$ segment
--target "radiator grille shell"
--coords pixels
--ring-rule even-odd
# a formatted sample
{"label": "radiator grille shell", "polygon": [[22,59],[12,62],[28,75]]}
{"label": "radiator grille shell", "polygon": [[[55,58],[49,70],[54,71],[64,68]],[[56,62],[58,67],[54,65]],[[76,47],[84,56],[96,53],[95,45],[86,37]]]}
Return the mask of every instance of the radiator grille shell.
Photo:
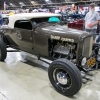
{"label": "radiator grille shell", "polygon": [[89,57],[91,56],[92,52],[93,40],[93,36],[89,37],[88,37],[84,40],[82,53],[83,56],[88,58]]}

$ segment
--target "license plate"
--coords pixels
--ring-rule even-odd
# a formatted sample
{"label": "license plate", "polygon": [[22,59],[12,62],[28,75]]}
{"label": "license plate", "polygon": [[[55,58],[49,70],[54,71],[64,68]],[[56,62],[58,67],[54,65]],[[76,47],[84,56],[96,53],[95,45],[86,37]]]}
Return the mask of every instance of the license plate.
{"label": "license plate", "polygon": [[89,67],[93,67],[96,63],[96,59],[93,57],[87,61],[87,64]]}

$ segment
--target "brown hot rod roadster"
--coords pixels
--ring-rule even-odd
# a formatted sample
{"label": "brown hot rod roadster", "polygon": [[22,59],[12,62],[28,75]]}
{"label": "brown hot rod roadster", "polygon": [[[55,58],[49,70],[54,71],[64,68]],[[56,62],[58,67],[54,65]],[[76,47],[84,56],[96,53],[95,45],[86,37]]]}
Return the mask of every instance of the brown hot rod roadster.
{"label": "brown hot rod roadster", "polygon": [[[60,93],[66,96],[72,96],[77,93],[80,89],[82,85],[82,82],[81,71],[87,71],[92,68],[96,68],[100,61],[99,56],[100,55],[99,44],[92,44],[93,38],[91,34],[84,31],[68,28],[64,26],[57,22],[57,21],[60,16],[59,14],[42,13],[30,14],[26,13],[28,14],[17,14],[9,17],[9,22],[8,27],[2,27],[0,30],[0,60],[3,61],[6,59],[7,53],[7,48],[10,47],[27,52],[34,55],[37,55],[39,60],[41,56],[42,57],[49,59],[53,61],[50,65],[49,69],[48,70],[48,75],[51,83],[55,89],[56,90]],[[47,20],[52,19],[51,22]],[[58,19],[57,20],[53,20],[56,19]]]}

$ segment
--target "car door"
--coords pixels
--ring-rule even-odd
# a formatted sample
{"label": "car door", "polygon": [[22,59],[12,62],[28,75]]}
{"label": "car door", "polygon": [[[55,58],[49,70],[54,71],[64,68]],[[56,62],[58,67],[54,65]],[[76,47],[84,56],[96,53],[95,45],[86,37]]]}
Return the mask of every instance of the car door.
{"label": "car door", "polygon": [[17,44],[20,49],[29,53],[33,53],[32,54],[34,53],[32,49],[33,47],[33,43],[34,45],[33,41],[34,43],[33,38],[32,33],[33,35],[32,25],[30,21],[26,20],[19,20],[21,21],[17,21],[15,24],[14,32],[11,32],[10,36],[13,40],[13,42],[10,43],[11,45],[14,41],[15,44]]}
{"label": "car door", "polygon": [[32,46],[32,31],[30,30],[22,29],[18,30],[20,29],[16,29],[15,38],[16,36],[16,42],[21,50],[31,53],[33,53]]}

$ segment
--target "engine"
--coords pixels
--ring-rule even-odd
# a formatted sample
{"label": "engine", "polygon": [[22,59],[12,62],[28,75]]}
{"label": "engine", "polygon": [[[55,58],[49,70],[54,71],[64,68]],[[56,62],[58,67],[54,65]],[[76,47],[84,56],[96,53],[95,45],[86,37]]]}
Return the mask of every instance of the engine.
{"label": "engine", "polygon": [[63,55],[67,55],[65,56],[69,55],[70,51],[70,47],[68,47],[60,45],[56,45],[53,50],[54,53],[62,54]]}
{"label": "engine", "polygon": [[76,59],[76,58],[77,44],[75,43],[65,42],[54,40],[49,40],[50,45],[49,48],[49,53],[51,57],[56,59],[61,58],[65,58],[65,57],[70,60],[75,59]]}

